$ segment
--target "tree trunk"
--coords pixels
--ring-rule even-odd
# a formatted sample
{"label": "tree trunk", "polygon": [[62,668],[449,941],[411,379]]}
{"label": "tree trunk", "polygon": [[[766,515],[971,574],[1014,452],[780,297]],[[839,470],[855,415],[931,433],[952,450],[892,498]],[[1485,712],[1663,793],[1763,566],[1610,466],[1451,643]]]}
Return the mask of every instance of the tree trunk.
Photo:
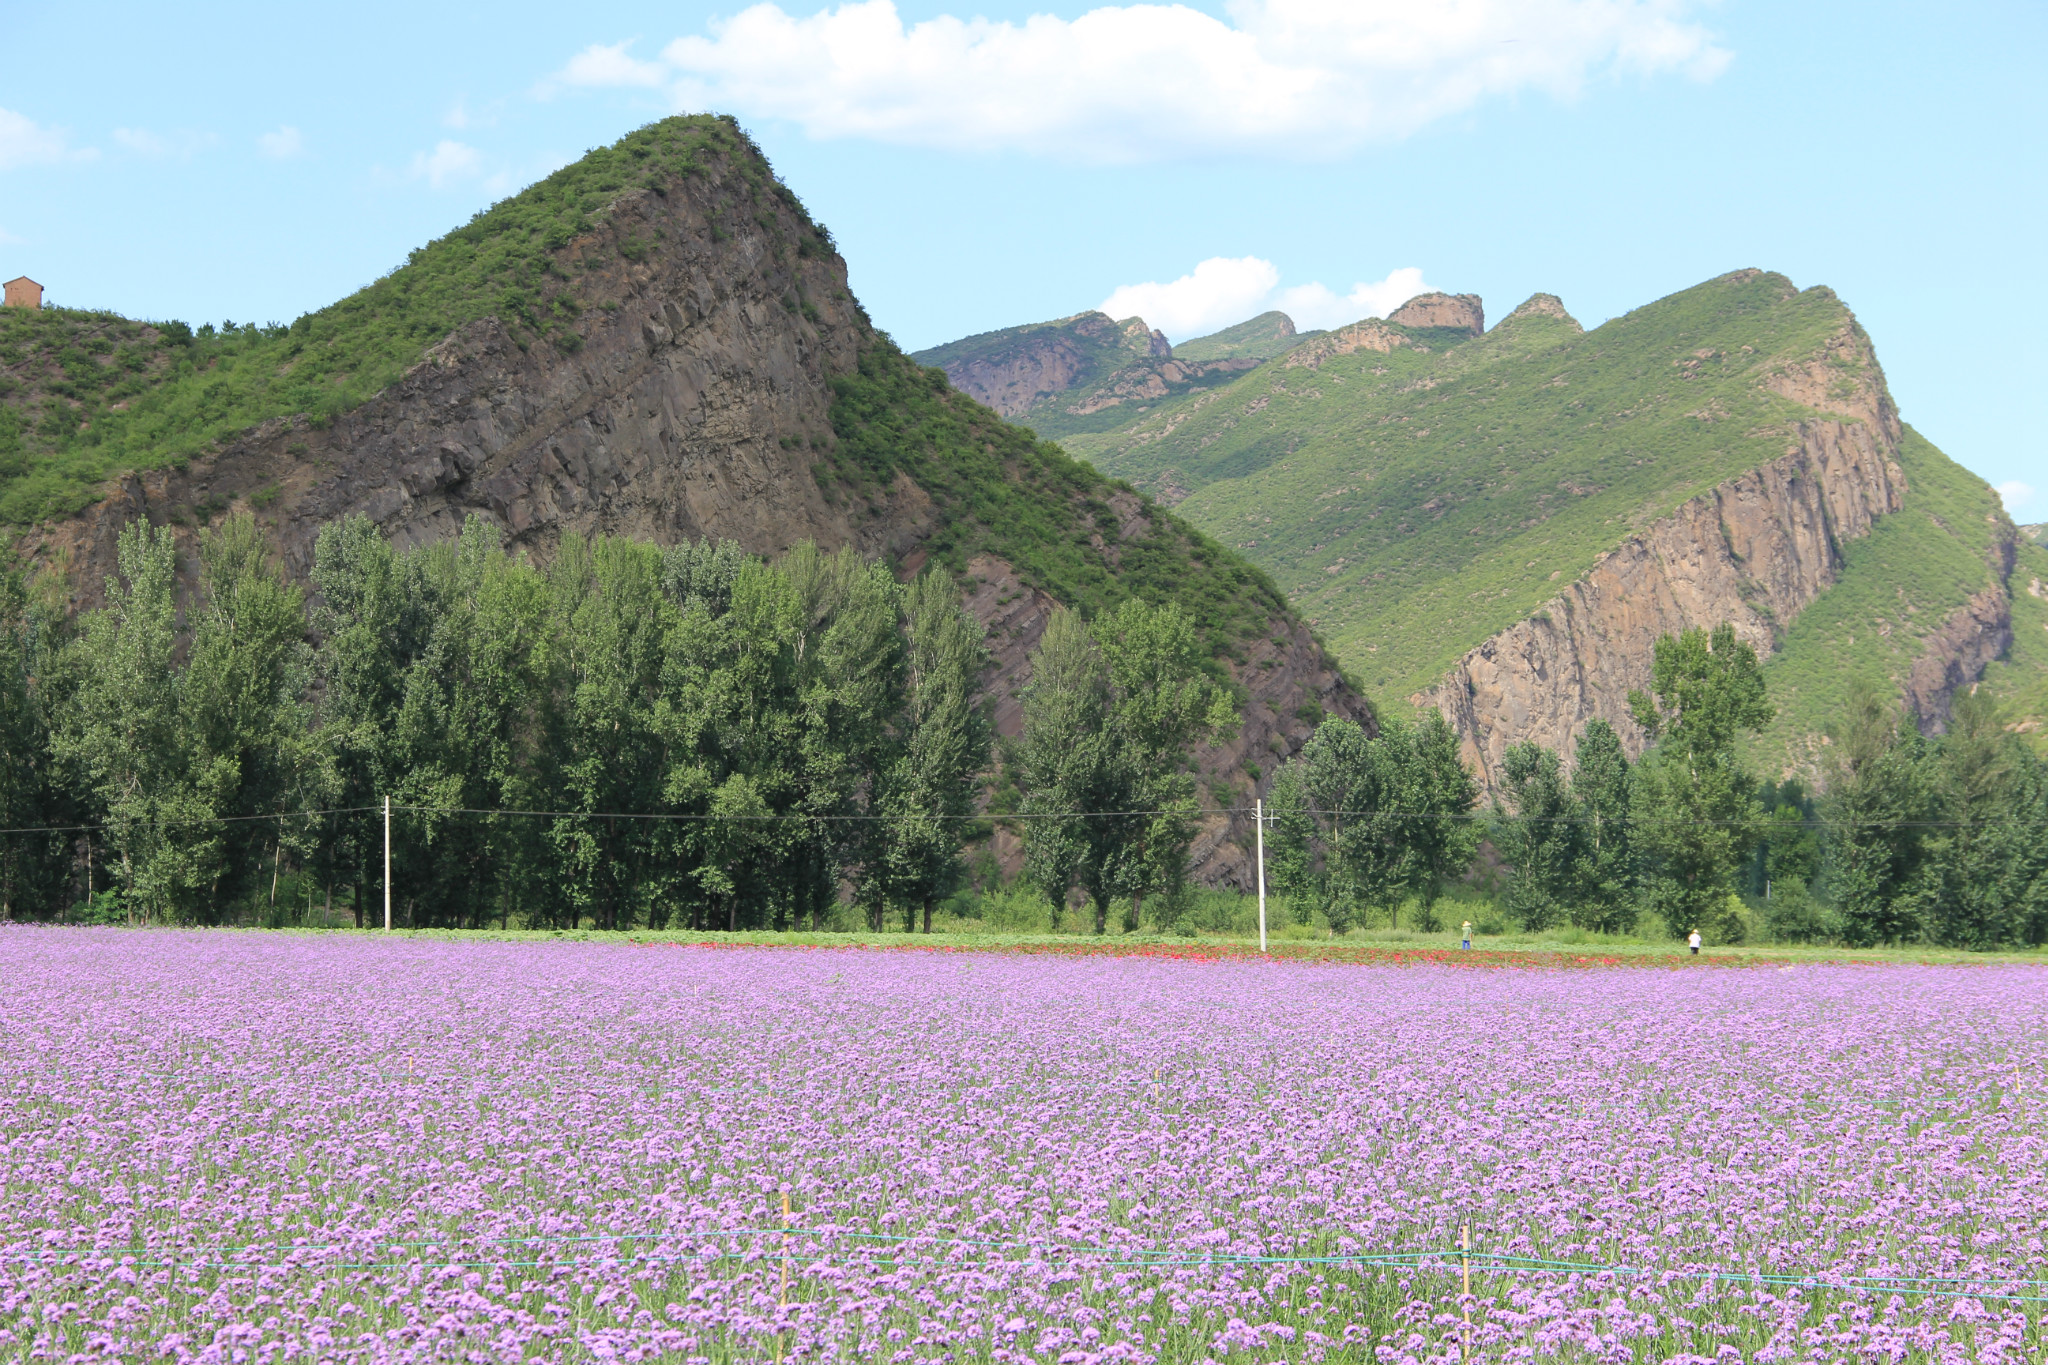
{"label": "tree trunk", "polygon": [[1095,924],[1094,931],[1097,936],[1106,936],[1106,931],[1109,902],[1107,898],[1098,896],[1094,898],[1095,910]]}
{"label": "tree trunk", "polygon": [[933,899],[927,896],[923,903],[923,932],[928,935],[932,932],[933,908]]}

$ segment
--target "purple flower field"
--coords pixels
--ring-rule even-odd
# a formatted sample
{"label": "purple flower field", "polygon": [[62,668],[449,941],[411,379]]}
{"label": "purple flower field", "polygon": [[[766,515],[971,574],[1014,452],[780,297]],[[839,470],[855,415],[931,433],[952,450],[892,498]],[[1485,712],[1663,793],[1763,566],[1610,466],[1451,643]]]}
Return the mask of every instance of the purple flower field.
{"label": "purple flower field", "polygon": [[[0,931],[1,1359],[235,1361],[1436,1361],[1475,1360],[2040,1361],[2048,1294],[2048,974],[2026,966],[1546,971],[375,939],[364,936],[8,928]],[[1457,1237],[1472,1226],[1472,1296],[1460,1303]]]}

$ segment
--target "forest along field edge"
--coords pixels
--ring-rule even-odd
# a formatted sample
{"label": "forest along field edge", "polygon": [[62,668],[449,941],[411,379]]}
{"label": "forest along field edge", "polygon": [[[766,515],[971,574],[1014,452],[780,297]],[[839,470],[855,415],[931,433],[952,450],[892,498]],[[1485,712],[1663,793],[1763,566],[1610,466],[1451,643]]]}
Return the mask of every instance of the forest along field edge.
{"label": "forest along field edge", "polygon": [[[545,571],[474,519],[457,542],[399,551],[359,515],[321,531],[313,574],[318,610],[283,577],[246,516],[201,533],[197,586],[181,588],[169,530],[130,526],[106,606],[71,619],[14,578],[0,592],[0,720],[7,728],[0,882],[7,917],[108,923],[383,924],[387,798],[392,923],[406,927],[775,930],[981,929],[998,932],[1251,933],[1245,896],[1195,886],[1186,873],[1199,819],[1233,794],[1202,789],[1185,759],[1191,744],[1234,727],[1233,698],[1179,607],[1131,600],[1090,620],[1056,610],[1032,655],[1019,735],[999,742],[972,692],[987,660],[985,632],[941,569],[902,583],[880,560],[802,545],[773,564],[723,544],[567,538]],[[1929,738],[1873,689],[1853,689],[1824,796],[1757,778],[1738,747],[1775,713],[1756,653],[1726,626],[1659,639],[1650,690],[1632,696],[1633,719],[1655,742],[1632,762],[1612,727],[1593,721],[1568,756],[1525,741],[1510,747],[1489,809],[1443,718],[1324,719],[1267,784],[1263,845],[1272,929],[1289,938],[1441,932],[1450,926],[1580,939],[2028,948],[2048,936],[2048,768],[1976,693],[1959,696],[1947,734]]]}
{"label": "forest along field edge", "polygon": [[12,1025],[0,1035],[0,1342],[26,1358],[387,1358],[1084,1361],[1535,1359],[2032,1361],[2044,1348],[2037,1233],[2048,1207],[2037,1173],[2048,1130],[2048,1003],[2037,967],[1807,967],[1788,972],[1486,972],[1085,958],[636,949],[631,945],[0,927]]}

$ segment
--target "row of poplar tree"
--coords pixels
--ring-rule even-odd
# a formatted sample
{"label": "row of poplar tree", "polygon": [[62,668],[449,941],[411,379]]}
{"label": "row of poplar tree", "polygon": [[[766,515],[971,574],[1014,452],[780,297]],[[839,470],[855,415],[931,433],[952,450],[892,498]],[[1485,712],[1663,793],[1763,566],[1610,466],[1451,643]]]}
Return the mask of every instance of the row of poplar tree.
{"label": "row of poplar tree", "polygon": [[1864,683],[1852,683],[1845,715],[1830,729],[1824,794],[1815,800],[1795,782],[1761,783],[1738,759],[1738,737],[1768,725],[1774,715],[1755,653],[1726,627],[1660,639],[1655,652],[1652,693],[1631,695],[1634,718],[1656,742],[1632,765],[1611,726],[1594,720],[1577,741],[1569,771],[1556,752],[1525,742],[1504,754],[1502,799],[1491,824],[1491,841],[1509,870],[1504,909],[1524,929],[1571,924],[1591,931],[1628,932],[1646,915],[1679,937],[1698,929],[1712,941],[1737,941],[1757,931],[1782,940],[1829,939],[1860,946],[1922,942],[1978,950],[2048,942],[2048,766],[2000,722],[1989,696],[1972,691],[1957,696],[1945,734],[1924,737],[1901,707]]}
{"label": "row of poplar tree", "polygon": [[[400,552],[360,515],[325,527],[316,544],[312,599],[282,576],[247,517],[200,534],[195,591],[181,591],[173,533],[139,523],[124,531],[105,606],[70,620],[15,578],[0,592],[0,895],[9,918],[58,915],[86,896],[104,918],[207,923],[275,894],[282,870],[297,869],[367,924],[381,921],[386,797],[391,801],[391,878],[398,924],[818,928],[851,914],[877,929],[894,913],[913,923],[962,883],[963,849],[991,833],[977,813],[993,767],[990,718],[976,691],[989,661],[981,627],[940,571],[901,584],[884,564],[803,544],[771,565],[725,542],[661,547],[622,538],[566,539],[545,569],[503,549],[495,529],[473,520],[456,541]],[[1189,745],[1230,725],[1230,701],[1180,609],[1128,601],[1088,623],[1056,611],[1040,648],[1008,791],[1039,883],[1061,905],[1075,889],[1096,897],[1100,929],[1111,900],[1181,889],[1196,808]]]}
{"label": "row of poplar tree", "polygon": [[[746,928],[923,921],[968,875],[964,854],[1002,821],[1021,835],[1026,875],[1060,915],[1078,894],[1103,933],[1112,909],[1168,927],[1186,910],[1188,850],[1201,816],[1190,750],[1233,730],[1234,698],[1179,608],[1128,601],[1089,620],[1055,611],[1032,658],[1021,737],[997,748],[978,688],[989,664],[982,631],[943,572],[900,584],[885,565],[801,545],[772,565],[727,545],[566,539],[545,569],[504,550],[493,527],[473,520],[455,542],[398,551],[360,515],[325,527],[316,544],[312,601],[284,579],[246,516],[199,535],[195,590],[182,592],[173,534],[138,523],[123,533],[105,607],[72,619],[19,578],[0,578],[0,915],[49,918],[86,902],[97,918],[213,922],[274,895],[287,867],[372,924],[385,886],[383,801],[392,801],[390,885],[402,924]],[[1299,917],[1341,931],[1372,919],[1435,928],[1440,894],[1488,849],[1505,869],[1504,910],[1520,927],[1630,932],[1647,920],[1671,932],[1993,947],[2048,941],[2048,767],[1999,724],[1987,697],[1959,696],[1946,734],[1927,738],[1872,690],[1857,690],[1831,742],[1825,796],[1758,782],[1740,762],[1737,742],[1773,719],[1756,654],[1725,626],[1659,640],[1650,692],[1631,696],[1633,717],[1654,742],[1635,763],[1605,722],[1590,723],[1569,758],[1527,742],[1508,749],[1490,816],[1441,715],[1384,723],[1376,738],[1348,720],[1325,720],[1270,786],[1268,879]]]}

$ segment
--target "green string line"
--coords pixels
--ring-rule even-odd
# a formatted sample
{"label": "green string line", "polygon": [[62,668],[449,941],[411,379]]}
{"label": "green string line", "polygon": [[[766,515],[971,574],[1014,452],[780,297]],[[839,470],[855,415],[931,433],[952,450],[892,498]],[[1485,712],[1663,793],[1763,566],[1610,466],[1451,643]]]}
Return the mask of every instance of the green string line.
{"label": "green string line", "polygon": [[1469,1252],[1475,1265],[1483,1260],[1496,1269],[1529,1269],[1568,1273],[1647,1275],[1671,1274],[1683,1278],[1714,1278],[1795,1287],[1864,1288],[1874,1289],[1915,1285],[2007,1284],[2035,1288],[2048,1287],[2048,1280],[2012,1278],[1991,1274],[1972,1276],[1845,1276],[1833,1280],[1771,1272],[1707,1271],[1661,1271],[1646,1267],[1611,1266],[1599,1263],[1563,1261],[1505,1253]]}
{"label": "green string line", "polygon": [[[1837,1280],[1731,1271],[1667,1271],[1481,1252],[1476,1255],[1455,1248],[1437,1251],[1368,1253],[1350,1255],[1147,1258],[1107,1260],[1086,1269],[1152,1269],[1278,1265],[1364,1265],[1450,1271],[1453,1258],[1477,1263],[1477,1269],[1507,1272],[1619,1274],[1640,1277],[1655,1275],[1712,1282],[1948,1298],[1975,1297],[2015,1303],[2048,1303],[2048,1296],[1948,1288],[1911,1288],[1911,1284],[1999,1283],[2034,1288],[2048,1281],[2002,1279],[1995,1277],[1847,1277]],[[573,1260],[406,1262],[213,1262],[167,1261],[133,1262],[135,1268],[225,1270],[555,1269],[568,1270],[603,1264],[676,1264],[692,1261],[708,1264],[749,1258],[743,1253],[726,1252],[701,1255],[659,1256],[647,1254],[596,1262]],[[987,1257],[975,1261],[942,1263],[885,1259],[867,1262],[872,1269],[943,1268],[950,1265],[998,1263]],[[760,1254],[753,1261],[809,1265],[830,1262],[832,1255]],[[899,1242],[917,1239],[883,1234],[865,1235]],[[959,1239],[938,1239],[942,1245],[972,1245]],[[652,1239],[651,1235],[624,1235],[619,1240]],[[19,1255],[12,1259],[36,1263],[32,1258]]]}
{"label": "green string line", "polygon": [[[378,1240],[372,1244],[395,1248],[472,1243],[476,1245],[557,1245],[646,1241],[686,1241],[711,1238],[781,1236],[834,1237],[893,1243],[923,1242],[937,1246],[967,1246],[999,1250],[1013,1249],[1082,1255],[1117,1252],[1112,1247],[1040,1247],[1034,1243],[786,1226],[695,1231],[476,1238],[456,1237]],[[1843,1276],[1839,1281],[1771,1272],[1699,1271],[1682,1273],[1693,1278],[1708,1276],[1792,1287],[1890,1287],[1920,1285],[2003,1284],[2048,1289],[2048,1280],[2009,1278],[1992,1274],[1969,1276]],[[1375,1253],[1371,1256],[1415,1257],[1463,1255],[1501,1269],[1537,1269],[1564,1273],[1644,1275],[1667,1273],[1649,1268],[1561,1260],[1501,1252],[1449,1250],[1438,1252],[1422,1251]],[[1360,1257],[1204,1257],[1169,1260],[1120,1261],[1113,1264],[1320,1264]],[[185,1249],[194,1252],[231,1253],[241,1251],[313,1252],[347,1250],[346,1244],[210,1244]],[[130,1247],[82,1252],[17,1253],[0,1259],[34,1263],[36,1257],[69,1254],[106,1257],[150,1253],[157,1248]],[[153,1267],[200,1263],[183,1261],[136,1262]],[[257,1269],[272,1263],[221,1262]],[[1172,1256],[1164,1250],[1150,1255]]]}

